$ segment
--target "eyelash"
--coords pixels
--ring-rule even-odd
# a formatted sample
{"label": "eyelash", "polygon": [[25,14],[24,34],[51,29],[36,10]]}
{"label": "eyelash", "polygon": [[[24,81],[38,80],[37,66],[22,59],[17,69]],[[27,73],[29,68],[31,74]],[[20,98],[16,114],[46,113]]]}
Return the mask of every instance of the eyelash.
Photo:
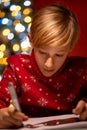
{"label": "eyelash", "polygon": [[[64,55],[60,54],[56,54],[57,57],[62,57]],[[39,52],[40,54],[44,54],[45,55],[47,53],[40,51]]]}
{"label": "eyelash", "polygon": [[56,56],[60,57],[64,56],[61,54],[56,54]]}
{"label": "eyelash", "polygon": [[45,54],[45,52],[39,51],[40,54]]}

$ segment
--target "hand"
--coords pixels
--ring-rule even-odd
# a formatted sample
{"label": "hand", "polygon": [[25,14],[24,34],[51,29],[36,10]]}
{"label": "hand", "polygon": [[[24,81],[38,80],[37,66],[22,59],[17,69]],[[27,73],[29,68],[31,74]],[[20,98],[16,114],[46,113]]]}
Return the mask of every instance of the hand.
{"label": "hand", "polygon": [[5,128],[3,129],[8,128],[17,128],[23,126],[22,121],[27,120],[28,119],[28,115],[27,117],[24,113],[16,111],[17,110],[13,107],[8,107],[6,108],[0,109],[0,128]]}
{"label": "hand", "polygon": [[81,115],[80,116],[81,121],[82,120],[86,120],[87,118],[87,104],[84,100],[80,100],[77,104],[77,105],[72,111],[72,113],[77,114]]}

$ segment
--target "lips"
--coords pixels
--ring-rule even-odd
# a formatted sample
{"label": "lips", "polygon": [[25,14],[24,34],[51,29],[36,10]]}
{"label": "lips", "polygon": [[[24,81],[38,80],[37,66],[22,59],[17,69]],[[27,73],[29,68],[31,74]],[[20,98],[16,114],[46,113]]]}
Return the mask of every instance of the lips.
{"label": "lips", "polygon": [[41,71],[44,76],[49,77],[53,75],[55,73],[53,69],[45,69],[45,68]]}
{"label": "lips", "polygon": [[47,69],[43,69],[48,72],[53,72],[53,70]]}

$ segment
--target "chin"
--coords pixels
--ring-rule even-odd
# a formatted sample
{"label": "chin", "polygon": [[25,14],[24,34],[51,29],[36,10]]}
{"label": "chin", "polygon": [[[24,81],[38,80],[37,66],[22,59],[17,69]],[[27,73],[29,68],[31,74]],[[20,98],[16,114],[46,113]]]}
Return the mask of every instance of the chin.
{"label": "chin", "polygon": [[46,77],[50,77],[54,75],[55,73],[55,71],[45,71],[41,70],[42,74]]}
{"label": "chin", "polygon": [[46,77],[50,77],[54,74],[48,74],[44,73],[42,74]]}

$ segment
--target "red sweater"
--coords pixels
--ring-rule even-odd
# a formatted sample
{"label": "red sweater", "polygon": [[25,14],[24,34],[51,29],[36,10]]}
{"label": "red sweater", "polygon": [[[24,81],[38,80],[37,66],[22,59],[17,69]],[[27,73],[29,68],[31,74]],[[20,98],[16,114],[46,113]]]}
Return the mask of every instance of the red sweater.
{"label": "red sweater", "polygon": [[26,55],[22,54],[10,56],[7,61],[8,63],[8,65],[5,70],[3,74],[2,80],[0,83],[0,108],[3,108],[9,106],[10,99],[10,95],[8,89],[8,83],[9,81],[13,82],[14,85],[18,95],[20,104],[23,112],[31,116],[45,116],[59,114],[61,113],[64,114],[68,112],[69,114],[72,110],[72,108],[74,108],[79,100],[83,97],[87,95],[87,58],[77,57],[68,57],[65,63],[57,73],[51,77],[49,77],[49,78],[42,75],[35,61],[34,55],[33,51],[31,55]]}

